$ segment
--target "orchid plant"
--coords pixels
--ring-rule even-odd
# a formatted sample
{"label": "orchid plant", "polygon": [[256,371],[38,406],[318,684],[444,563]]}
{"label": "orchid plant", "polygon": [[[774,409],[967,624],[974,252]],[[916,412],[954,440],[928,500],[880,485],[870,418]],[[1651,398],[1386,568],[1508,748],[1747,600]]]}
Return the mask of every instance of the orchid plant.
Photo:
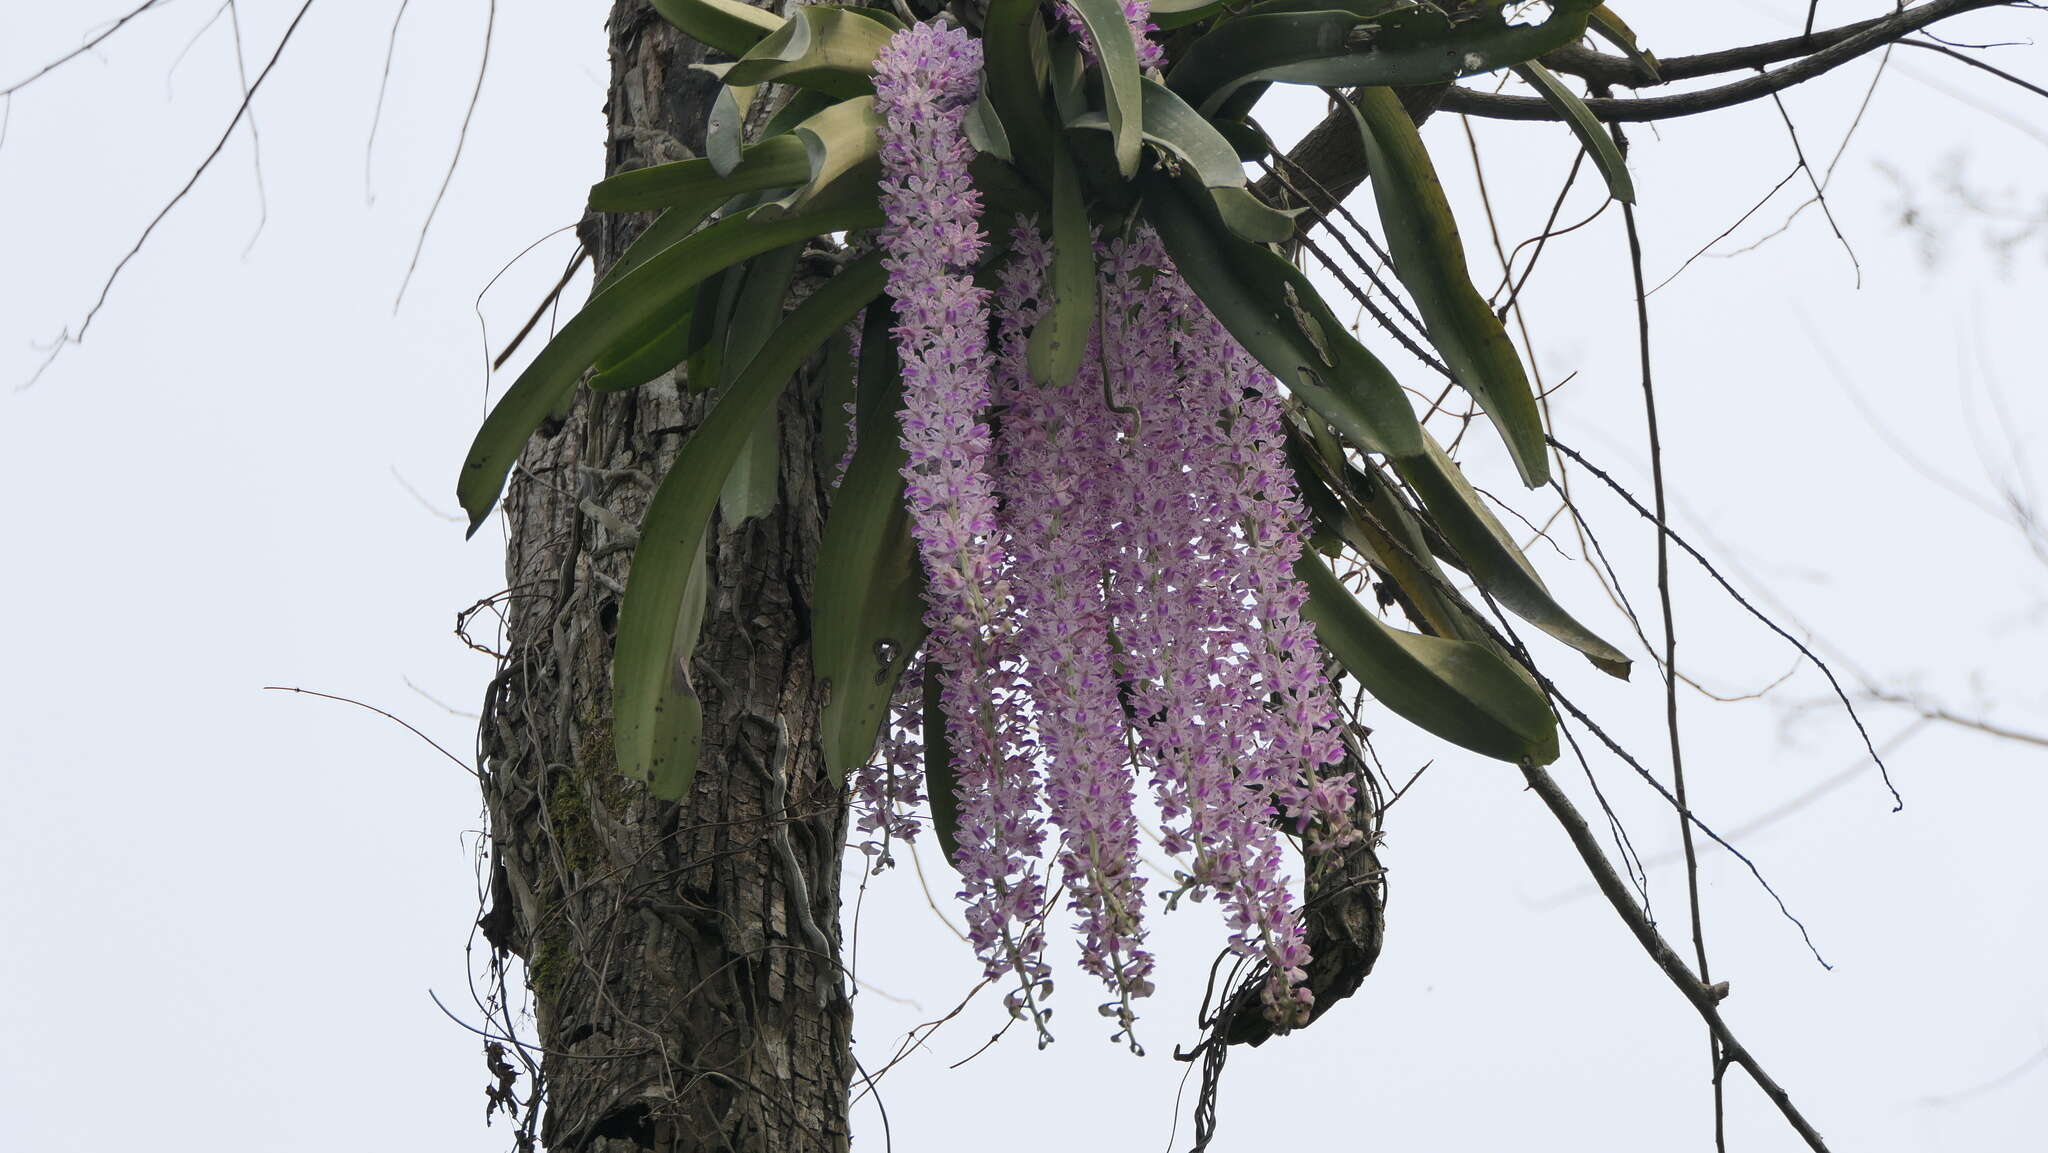
{"label": "orchid plant", "polygon": [[[1587,35],[1627,36],[1610,12],[1586,0],[1551,0],[1539,20],[1513,21],[1500,0],[1451,8],[1412,0],[995,0],[931,14],[816,4],[783,19],[733,0],[655,0],[680,29],[728,57],[702,157],[619,174],[593,189],[594,210],[660,213],[490,413],[464,467],[458,492],[475,528],[487,516],[527,438],[580,387],[623,390],[666,379],[715,396],[647,510],[621,612],[613,675],[619,768],[673,799],[689,789],[702,723],[688,668],[705,597],[702,556],[713,513],[744,517],[775,492],[734,498],[737,462],[775,447],[771,413],[787,384],[828,345],[820,425],[853,420],[822,543],[813,616],[815,666],[827,692],[820,742],[880,854],[930,820],[960,874],[974,951],[1044,1036],[1048,902],[1063,899],[1121,1034],[1152,983],[1136,804],[1149,789],[1183,869],[1166,900],[1216,898],[1235,951],[1259,965],[1263,1011],[1278,1030],[1309,1019],[1308,946],[1285,872],[1290,840],[1314,857],[1365,837],[1333,675],[1352,678],[1389,711],[1450,742],[1508,762],[1548,763],[1558,752],[1556,725],[1537,680],[1446,579],[1448,563],[1496,602],[1620,676],[1629,661],[1563,609],[1419,418],[1395,376],[1338,320],[1288,254],[1302,221],[1256,196],[1244,166],[1271,151],[1253,113],[1272,83],[1348,87],[1393,265],[1441,362],[1491,420],[1525,484],[1547,482],[1545,435],[1527,377],[1498,319],[1471,284],[1451,214],[1414,126],[1390,90],[1515,66],[1573,122],[1616,196],[1632,196],[1614,142],[1534,58]],[[835,273],[791,303],[790,280],[806,245],[833,249]],[[1336,573],[1364,573],[1418,630],[1398,629],[1358,600]]]}

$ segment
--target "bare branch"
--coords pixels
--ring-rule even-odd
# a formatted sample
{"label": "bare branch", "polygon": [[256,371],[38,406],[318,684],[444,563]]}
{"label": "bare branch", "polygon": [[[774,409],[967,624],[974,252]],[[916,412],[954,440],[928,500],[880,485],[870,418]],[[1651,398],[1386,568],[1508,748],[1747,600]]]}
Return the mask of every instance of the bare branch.
{"label": "bare branch", "polygon": [[[1714,88],[1671,96],[1628,99],[1589,98],[1587,106],[1602,120],[1632,122],[1668,119],[1718,110],[1762,98],[1819,76],[1945,18],[1974,10],[2011,5],[2013,0],[1932,0],[1884,19],[1865,23],[1856,31],[1782,69]],[[1453,86],[1441,97],[1442,110],[1509,120],[1558,120],[1562,115],[1542,98],[1491,94]],[[1627,66],[1640,83],[1632,63],[1611,58]]]}
{"label": "bare branch", "polygon": [[147,0],[115,20],[112,24],[71,51],[46,64],[34,73],[17,82],[0,89],[0,97],[8,97],[68,63],[93,50],[116,34],[132,20],[165,2],[165,0]]}

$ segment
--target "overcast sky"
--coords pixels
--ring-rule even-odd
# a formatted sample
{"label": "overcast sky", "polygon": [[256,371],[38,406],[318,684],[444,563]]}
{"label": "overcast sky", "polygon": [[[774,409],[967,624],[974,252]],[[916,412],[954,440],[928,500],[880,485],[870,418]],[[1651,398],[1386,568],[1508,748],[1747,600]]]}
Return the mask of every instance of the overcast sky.
{"label": "overcast sky", "polygon": [[[243,131],[120,275],[86,338],[18,392],[220,133],[240,96],[230,24],[206,0],[181,0],[11,98],[0,143],[0,584],[10,610],[0,671],[0,1149],[504,1150],[508,1132],[484,1129],[481,1042],[433,1005],[476,1022],[465,979],[480,801],[466,771],[377,715],[263,686],[301,686],[389,709],[465,759],[489,662],[450,634],[455,613],[502,584],[499,532],[463,542],[450,481],[490,393],[484,361],[559,274],[602,149],[603,5],[503,0],[470,138],[400,307],[393,305],[456,140],[483,43],[485,2],[412,4],[400,31],[375,151],[368,137],[395,2],[316,4],[255,104],[261,152]],[[2048,232],[2000,246],[2048,211],[2048,104],[1933,53],[1900,48],[1832,178],[1828,222],[1798,178],[1652,300],[1653,342],[1675,519],[1746,591],[1838,660],[1843,677],[2019,729],[2048,729],[2047,569],[2003,510],[2048,419],[2041,340]],[[1728,703],[1682,697],[1694,807],[1754,855],[1835,968],[1824,972],[1744,870],[1712,852],[1703,861],[1708,933],[1731,1022],[1840,1150],[2041,1149],[2048,1114],[2048,890],[2038,860],[2048,752],[1866,703],[1907,805],[1898,815],[1820,679],[1775,638],[1682,562],[1676,587],[1682,669]],[[1289,1143],[1398,1150],[1710,1148],[1703,1030],[1597,897],[1558,829],[1508,768],[1447,749],[1386,717],[1375,742],[1397,776],[1434,764],[1388,817],[1389,941],[1362,993],[1306,1032],[1230,1059],[1219,1150]],[[880,1082],[895,1150],[1168,1149],[1196,1001],[1222,930],[1207,906],[1156,920],[1166,980],[1142,1022],[1143,1061],[1110,1044],[1086,982],[1067,968],[1048,1052],[1018,1033],[956,1070],[1005,1020],[987,994]],[[1626,246],[1613,211],[1550,246],[1524,300],[1562,438],[1647,492]],[[1634,133],[1647,271],[1660,282],[1792,171],[1795,148],[1767,102]],[[857,1035],[869,1070],[972,987],[976,967],[902,869],[871,881],[859,921]],[[1574,153],[1556,125],[1476,124],[1491,200],[1508,246],[1538,230]],[[1730,6],[1620,4],[1652,49],[1671,56],[1796,32],[1804,3],[1752,0]],[[1537,653],[1621,740],[1662,770],[1661,691],[1649,660],[1621,686],[1552,645]],[[0,86],[67,51],[129,0],[13,3],[0,18]],[[1806,156],[1825,168],[1872,80],[1870,60],[1787,95]],[[1476,281],[1498,280],[1460,121],[1440,116],[1425,133],[1460,210]],[[1576,490],[1641,610],[1653,604],[1651,535],[1584,475]],[[1610,639],[1640,648],[1563,535],[1529,551],[1563,599]],[[1593,767],[1652,861],[1676,845],[1675,823],[1622,765]],[[1731,1073],[1732,1149],[1797,1147],[1760,1093]],[[1471,437],[1473,476],[1540,524],[1554,508]],[[241,31],[251,72],[268,59],[297,4],[246,0]],[[2026,39],[2038,13],[1978,15],[1943,28],[1964,41]],[[1664,927],[1683,935],[1682,877],[1667,864],[1651,871]],[[1267,122],[1291,139],[1318,114],[1317,98],[1275,103]],[[2042,84],[2048,62],[2030,43],[1991,57]],[[1822,5],[1824,23],[1890,10],[1869,0]],[[857,1140],[882,1146],[873,1098],[856,1107]],[[928,850],[924,863],[947,916],[951,878]],[[1587,178],[1563,212],[1573,222],[1599,203]],[[1387,362],[1419,388],[1427,373],[1389,346]]]}

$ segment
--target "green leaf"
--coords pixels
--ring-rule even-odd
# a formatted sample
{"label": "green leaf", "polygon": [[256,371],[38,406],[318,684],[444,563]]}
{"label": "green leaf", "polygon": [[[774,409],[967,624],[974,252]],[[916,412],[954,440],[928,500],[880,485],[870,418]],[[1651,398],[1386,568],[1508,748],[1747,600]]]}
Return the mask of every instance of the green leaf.
{"label": "green leaf", "polygon": [[1257,82],[1281,82],[1331,87],[1406,86],[1439,83],[1531,59],[1582,37],[1593,0],[1558,0],[1540,25],[1510,24],[1497,8],[1461,14],[1456,23],[1439,8],[1406,0],[1315,0],[1314,11],[1295,10],[1296,4],[1274,5],[1222,23],[1190,44],[1168,76],[1168,84],[1206,115],[1212,113],[1240,87]]}
{"label": "green leaf", "polygon": [[[707,116],[705,140],[706,159],[718,175],[728,175],[741,162],[745,146],[745,125],[757,88],[753,86],[721,84],[714,96],[711,109]],[[716,72],[721,78],[729,73],[730,65],[704,65],[699,70]]]}
{"label": "green leaf", "polygon": [[924,664],[922,739],[924,747],[925,787],[932,813],[934,832],[943,857],[957,869],[955,856],[959,841],[959,823],[957,785],[951,755],[950,740],[941,700],[944,670],[928,657]]}
{"label": "green leaf", "polygon": [[1529,678],[1491,648],[1474,642],[1421,635],[1395,629],[1360,604],[1317,556],[1305,552],[1295,567],[1310,596],[1302,613],[1315,627],[1319,638],[1353,677],[1382,704],[1428,732],[1467,749],[1507,762],[1548,764],[1559,754],[1555,718],[1542,694]]}
{"label": "green leaf", "polygon": [[1602,174],[1614,198],[1629,204],[1635,203],[1635,193],[1625,160],[1615,140],[1581,99],[1538,62],[1531,61],[1515,66],[1514,71],[1558,111]]}
{"label": "green leaf", "polygon": [[1052,188],[1053,256],[1051,274],[1052,303],[1029,337],[1027,357],[1031,379],[1040,386],[1058,385],[1072,380],[1081,366],[1096,308],[1096,282],[1093,238],[1077,167],[1064,141],[1055,141],[1052,157]]}
{"label": "green leaf", "polygon": [[1641,48],[1633,30],[1606,4],[1601,4],[1590,13],[1589,29],[1620,50],[1641,69],[1646,80],[1656,83],[1662,79],[1658,61],[1655,55]]}
{"label": "green leaf", "polygon": [[850,10],[818,6],[799,7],[794,15],[734,63],[724,77],[728,85],[746,87],[775,81],[813,89],[843,98],[872,92],[873,59],[892,34],[888,25]]}
{"label": "green leaf", "polygon": [[694,312],[686,313],[662,330],[659,335],[636,350],[607,365],[602,359],[588,385],[595,391],[604,392],[627,390],[645,384],[676,368],[689,354]]}
{"label": "green leaf", "polygon": [[902,471],[907,459],[897,425],[902,383],[889,330],[893,314],[880,307],[871,310],[863,340],[856,454],[832,503],[817,562],[820,575],[811,610],[815,669],[827,693],[819,728],[828,771],[837,779],[870,760],[902,672],[925,638],[922,567],[910,529]]}
{"label": "green leaf", "polygon": [[[1013,156],[1044,157],[1053,146],[1053,133],[1043,105],[1044,82],[1031,49],[1035,40],[1043,40],[1044,33],[1037,0],[992,0],[984,30],[986,84],[984,93],[996,113]],[[1043,182],[1045,173],[1033,172],[1025,174],[1031,179]]]}
{"label": "green leaf", "polygon": [[1219,15],[1227,10],[1227,0],[1159,0],[1150,6],[1150,14],[1155,27],[1164,32],[1188,26]]}
{"label": "green leaf", "polygon": [[[727,370],[750,363],[778,330],[795,270],[804,246],[798,243],[768,253],[749,262],[724,331],[722,362]],[[720,511],[726,521],[734,524],[768,515],[777,505],[780,494],[780,429],[775,410],[769,409],[750,432],[735,465],[727,476],[720,497]]]}
{"label": "green leaf", "polygon": [[1013,156],[1003,124],[984,88],[965,117],[963,127],[968,138],[978,152],[990,155],[1005,162],[1013,161]]}
{"label": "green leaf", "polygon": [[760,221],[752,220],[753,213],[724,220],[662,250],[591,298],[526,367],[489,414],[473,442],[457,482],[459,503],[469,513],[471,535],[484,522],[525,442],[555,408],[567,399],[583,372],[610,348],[638,334],[644,344],[649,323],[672,319],[687,310],[697,284],[715,272],[779,246],[826,233],[877,226],[882,223],[879,207],[870,199],[865,203],[852,203]]}
{"label": "green leaf", "polygon": [[1216,211],[1227,228],[1240,238],[1260,244],[1279,244],[1291,239],[1295,232],[1295,217],[1305,209],[1281,210],[1265,204],[1246,188],[1211,188],[1210,193]]}
{"label": "green leaf", "polygon": [[[1219,130],[1168,88],[1149,79],[1142,81],[1144,139],[1169,154],[1189,177],[1208,189],[1223,222],[1238,236],[1259,243],[1279,243],[1293,237],[1295,212],[1278,210],[1263,203],[1247,190],[1243,161],[1237,149]],[[1110,124],[1104,113],[1090,109],[1070,122],[1070,127],[1107,130]]]}
{"label": "green leaf", "polygon": [[816,347],[883,291],[886,277],[878,254],[850,263],[788,315],[778,335],[731,383],[679,453],[645,514],[621,609],[613,669],[616,748],[622,773],[653,784],[658,795],[673,798],[686,794],[695,770],[696,748],[689,717],[697,710],[688,672],[695,634],[683,635],[691,559],[700,553],[720,489],[751,429],[774,408],[779,393]]}
{"label": "green leaf", "polygon": [[1069,0],[1070,9],[1082,19],[1096,48],[1097,60],[1104,78],[1106,109],[1114,144],[1114,153],[1119,172],[1127,181],[1136,175],[1142,143],[1142,106],[1141,75],[1134,33],[1118,0]]}
{"label": "green leaf", "polygon": [[1471,608],[1458,598],[1435,559],[1415,517],[1368,459],[1363,473],[1344,459],[1339,447],[1311,445],[1296,429],[1289,429],[1288,450],[1299,490],[1315,522],[1366,558],[1406,598],[1402,606],[1413,621],[1439,637],[1479,641],[1486,635],[1471,622]]}
{"label": "green leaf", "polygon": [[770,137],[745,150],[736,165],[725,175],[714,171],[708,159],[698,158],[656,165],[622,173],[595,184],[590,193],[589,208],[603,212],[633,212],[681,208],[700,211],[699,219],[730,198],[744,193],[802,185],[812,177],[813,169],[807,141],[792,135]]}
{"label": "green leaf", "polygon": [[653,6],[659,14],[692,38],[729,55],[739,56],[779,28],[783,21],[770,12],[735,0],[652,0]]}
{"label": "green leaf", "polygon": [[1359,124],[1372,177],[1371,183],[1396,273],[1413,296],[1430,339],[1458,381],[1493,419],[1526,484],[1533,488],[1548,481],[1549,467],[1541,416],[1521,362],[1500,321],[1470,282],[1464,252],[1442,186],[1414,125],[1390,88],[1360,89],[1354,100],[1345,102]]}
{"label": "green leaf", "polygon": [[594,284],[593,295],[604,290],[651,258],[691,235],[709,214],[709,210],[701,211],[686,207],[664,211],[637,237],[632,241],[611,268]]}
{"label": "green leaf", "polygon": [[803,189],[782,201],[785,207],[795,208],[831,195],[844,180],[862,180],[864,189],[874,187],[878,173],[880,146],[878,131],[880,120],[875,109],[874,96],[855,97],[832,105],[793,127],[792,136],[801,141],[808,157],[808,170]]}
{"label": "green leaf", "polygon": [[1628,657],[1585,627],[1556,602],[1522,552],[1435,440],[1427,437],[1425,454],[1393,461],[1395,469],[1417,493],[1455,555],[1445,558],[1465,571],[1505,607],[1553,637],[1580,651],[1600,670],[1626,680],[1632,663]]}
{"label": "green leaf", "polygon": [[1237,341],[1296,395],[1363,449],[1394,456],[1422,454],[1423,434],[1404,392],[1386,368],[1349,334],[1298,268],[1268,248],[1233,237],[1213,214],[1205,213],[1178,183],[1162,179],[1148,182],[1144,203],[1178,270]]}
{"label": "green leaf", "polygon": [[827,469],[834,469],[845,460],[853,425],[846,406],[856,401],[857,376],[849,332],[843,330],[828,341],[824,364],[819,374],[818,412],[820,424],[819,446],[815,459]]}
{"label": "green leaf", "polygon": [[1178,269],[1230,333],[1297,397],[1360,449],[1386,456],[1417,492],[1449,542],[1460,552],[1465,570],[1512,611],[1590,657],[1602,670],[1625,677],[1629,659],[1585,628],[1553,600],[1523,556],[1447,456],[1423,430],[1398,383],[1329,310],[1300,271],[1268,248],[1238,240],[1199,210],[1186,192],[1171,181],[1150,182],[1144,203]]}

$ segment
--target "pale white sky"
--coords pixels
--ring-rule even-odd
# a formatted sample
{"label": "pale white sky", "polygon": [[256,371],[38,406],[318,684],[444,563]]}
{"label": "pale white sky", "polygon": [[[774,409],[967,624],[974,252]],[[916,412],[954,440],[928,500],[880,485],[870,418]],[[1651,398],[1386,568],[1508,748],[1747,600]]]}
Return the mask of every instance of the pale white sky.
{"label": "pale white sky", "polygon": [[[89,334],[28,391],[0,391],[0,591],[12,609],[0,671],[0,988],[0,1149],[344,1151],[372,1143],[484,1153],[509,1146],[506,1129],[484,1130],[481,1043],[435,1009],[429,991],[474,1021],[463,974],[479,804],[469,776],[384,719],[263,685],[298,685],[386,707],[466,756],[473,710],[491,665],[449,635],[455,611],[500,587],[497,533],[464,544],[448,483],[487,398],[483,324],[501,341],[560,272],[587,184],[601,172],[603,5],[502,0],[483,103],[402,309],[391,307],[474,82],[486,3],[413,4],[405,17],[366,200],[365,147],[394,1],[316,5],[257,103],[266,222],[244,133],[125,271]],[[1836,173],[1830,200],[1863,279],[1816,210],[1739,259],[1707,256],[1653,298],[1654,345],[1676,518],[1737,580],[1876,682],[2020,728],[2048,728],[2048,682],[2039,669],[2048,573],[2014,530],[1919,471],[1930,468],[1995,509],[2048,415],[2039,333],[2048,244],[2038,235],[2000,260],[1985,239],[2016,226],[1956,210],[1948,173],[1981,198],[2042,213],[2048,153],[2042,102],[1931,53],[1901,49]],[[1440,747],[1389,718],[1376,740],[1393,768],[1436,763],[1389,817],[1389,946],[1361,995],[1303,1034],[1231,1057],[1218,1150],[1296,1143],[1405,1150],[1709,1148],[1703,1030],[1595,897],[1561,834],[1509,769]],[[1869,771],[1787,819],[1740,836],[1837,967],[1824,973],[1743,872],[1711,853],[1703,871],[1717,977],[1734,981],[1728,1017],[1840,1150],[2041,1149],[2048,1059],[1999,1081],[2048,1048],[2048,896],[2037,855],[2048,753],[1868,706],[1909,806],[1898,815]],[[11,99],[0,167],[0,385],[23,381],[218,134],[240,95],[225,20],[176,59],[214,7],[181,0]],[[1199,985],[1222,933],[1200,906],[1157,922],[1167,979],[1141,1026],[1150,1058],[1113,1047],[1079,976],[1062,980],[1051,1051],[1016,1035],[954,1071],[1004,1020],[986,995],[881,1082],[895,1150],[1167,1149]],[[1625,248],[1616,212],[1551,245],[1527,295],[1536,348],[1565,439],[1647,491]],[[1682,698],[1695,808],[1731,834],[1855,765],[1857,743],[1809,669],[1755,702]],[[1790,171],[1793,151],[1769,102],[1635,133],[1648,272],[1659,281]],[[910,1026],[950,1010],[976,974],[903,869],[872,881],[859,922],[859,1053],[877,1069]],[[1791,651],[1680,564],[1680,665],[1721,695],[1752,693],[1793,667]],[[1559,126],[1478,124],[1493,202],[1509,244],[1537,230],[1572,154]],[[1622,5],[1652,48],[1673,55],[1796,32],[1804,3],[1756,0],[1732,7]],[[1552,645],[1538,654],[1630,746],[1661,768],[1661,694],[1649,661],[1622,687]],[[15,3],[0,15],[0,85],[68,49],[127,0]],[[1871,76],[1866,62],[1788,96],[1808,157],[1830,158]],[[1496,278],[1459,122],[1439,117],[1425,133],[1459,205],[1481,287]],[[1577,490],[1646,612],[1652,537],[1586,477]],[[1594,764],[1647,857],[1673,848],[1676,828],[1623,766]],[[1561,597],[1618,644],[1633,637],[1576,559],[1531,548]],[[1759,1094],[1731,1073],[1732,1149],[1797,1147]],[[1552,510],[1475,437],[1474,476],[1540,522]],[[251,69],[262,65],[297,4],[248,0],[242,13]],[[1975,16],[1947,27],[1961,41],[2037,35],[2037,13]],[[1796,180],[1716,253],[1773,232],[1801,197]],[[1900,180],[1940,231],[1932,264],[1900,221]],[[1679,873],[1653,869],[1658,915],[1682,936]],[[1993,59],[2042,83],[2048,62],[2026,45]],[[882,1147],[872,1099],[856,1109],[861,1146]],[[1316,111],[1307,99],[1268,118],[1291,135]],[[1890,9],[1874,1],[1822,6],[1826,22]],[[1419,388],[1427,375],[1389,348],[1388,363]],[[1595,203],[1588,179],[1564,215],[1575,221]],[[533,250],[474,305],[501,264]]]}

